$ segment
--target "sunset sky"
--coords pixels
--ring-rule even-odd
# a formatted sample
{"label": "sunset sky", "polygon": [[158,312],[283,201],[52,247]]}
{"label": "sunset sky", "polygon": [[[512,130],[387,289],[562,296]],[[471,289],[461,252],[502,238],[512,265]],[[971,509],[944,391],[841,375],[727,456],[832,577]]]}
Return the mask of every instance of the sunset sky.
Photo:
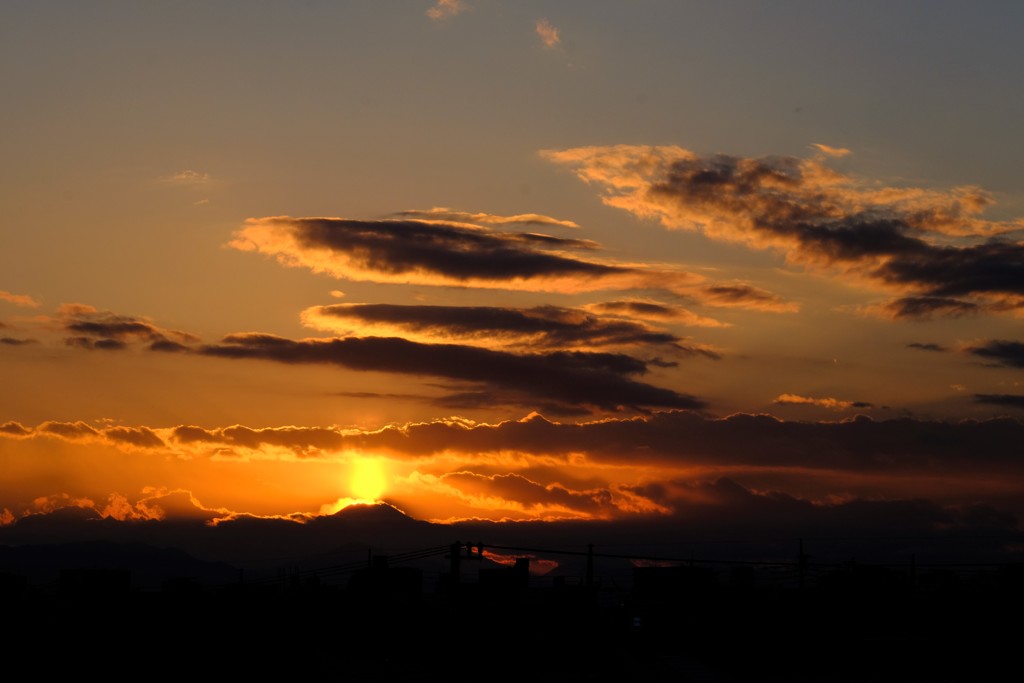
{"label": "sunset sky", "polygon": [[1024,508],[1024,241],[1022,4],[1011,2],[758,2],[429,0],[265,2],[46,2],[0,5],[0,201],[0,525],[74,505],[116,520],[285,516],[301,523],[360,501],[386,501],[418,520],[672,520],[693,527],[706,517],[825,518],[841,526],[908,513],[929,529],[971,526],[1016,531]]}

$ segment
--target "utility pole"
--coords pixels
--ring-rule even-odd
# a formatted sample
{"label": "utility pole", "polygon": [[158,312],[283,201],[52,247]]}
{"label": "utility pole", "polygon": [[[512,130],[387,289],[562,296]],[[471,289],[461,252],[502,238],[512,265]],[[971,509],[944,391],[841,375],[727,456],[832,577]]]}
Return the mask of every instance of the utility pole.
{"label": "utility pole", "polygon": [[804,551],[804,546],[803,539],[799,539],[798,569],[798,584],[800,591],[803,591],[808,568],[808,564],[809,556]]}
{"label": "utility pole", "polygon": [[593,544],[588,544],[588,549],[586,571],[586,588],[592,588],[594,583],[594,576],[593,551],[594,547]]}

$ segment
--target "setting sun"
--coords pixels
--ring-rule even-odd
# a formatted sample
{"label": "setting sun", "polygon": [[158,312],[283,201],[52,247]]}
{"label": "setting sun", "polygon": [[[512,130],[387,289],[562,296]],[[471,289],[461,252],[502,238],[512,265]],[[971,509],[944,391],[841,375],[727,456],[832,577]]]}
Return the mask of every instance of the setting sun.
{"label": "setting sun", "polygon": [[377,500],[387,489],[387,476],[384,464],[378,459],[361,458],[353,462],[349,481],[350,491],[354,497],[362,499]]}

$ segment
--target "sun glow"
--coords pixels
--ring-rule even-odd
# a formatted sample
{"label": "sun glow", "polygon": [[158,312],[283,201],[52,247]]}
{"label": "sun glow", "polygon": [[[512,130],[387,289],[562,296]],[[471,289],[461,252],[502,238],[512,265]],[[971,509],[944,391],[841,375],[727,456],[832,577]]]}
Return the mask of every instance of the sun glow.
{"label": "sun glow", "polygon": [[350,491],[353,496],[363,499],[377,500],[387,490],[388,478],[384,463],[380,459],[368,458],[360,458],[352,463],[349,482]]}

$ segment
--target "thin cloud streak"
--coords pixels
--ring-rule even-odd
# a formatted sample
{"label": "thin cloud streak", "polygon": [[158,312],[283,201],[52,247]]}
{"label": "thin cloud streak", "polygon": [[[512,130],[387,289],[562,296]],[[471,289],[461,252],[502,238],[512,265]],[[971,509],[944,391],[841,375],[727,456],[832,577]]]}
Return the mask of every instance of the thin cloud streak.
{"label": "thin cloud streak", "polygon": [[575,229],[581,227],[576,223],[569,220],[562,220],[539,214],[532,213],[503,216],[478,212],[471,212],[459,211],[443,207],[435,207],[428,210],[408,210],[397,212],[394,216],[400,217],[480,224],[500,225],[513,224],[547,226],[555,226]]}
{"label": "thin cloud streak", "polygon": [[445,306],[370,304],[337,304],[306,309],[301,316],[305,325],[319,329],[352,336],[399,336],[419,342],[458,342],[487,347],[589,349],[612,346],[667,345],[684,352],[707,353],[707,349],[685,343],[680,337],[641,323],[595,315],[583,310],[549,306],[539,306],[527,309],[480,306]]}
{"label": "thin cloud streak", "polygon": [[649,300],[633,299],[625,299],[587,304],[583,308],[588,311],[602,315],[616,316],[625,318],[679,323],[687,326],[717,328],[730,326],[729,324],[709,317],[699,315],[687,309],[680,307]]}
{"label": "thin cloud streak", "polygon": [[629,379],[630,375],[643,375],[647,370],[647,363],[623,354],[558,351],[540,354],[517,354],[456,344],[422,344],[399,338],[346,338],[291,340],[271,335],[254,333],[227,336],[220,345],[206,345],[199,348],[199,354],[234,359],[260,359],[292,364],[325,364],[361,371],[375,371],[436,377],[495,387],[540,400],[558,402],[605,411],[636,410],[664,407],[698,409],[706,408],[706,402],[693,396]]}
{"label": "thin cloud streak", "polygon": [[852,408],[872,408],[872,404],[861,401],[853,401],[838,399],[831,397],[811,397],[788,393],[784,393],[775,398],[773,403],[780,405],[809,405],[827,408],[834,410],[844,410]]}
{"label": "thin cloud streak", "polygon": [[967,353],[982,358],[994,364],[1006,367],[1019,368],[1024,368],[1024,342],[1005,340],[987,340],[968,345],[963,349]]}
{"label": "thin cloud streak", "polygon": [[184,170],[159,178],[163,182],[176,185],[193,186],[200,186],[209,184],[211,181],[211,176],[207,173],[197,171],[189,169]]}
{"label": "thin cloud streak", "polygon": [[974,394],[974,401],[977,403],[1024,409],[1024,395],[996,394]]}
{"label": "thin cloud streak", "polygon": [[19,307],[35,308],[40,306],[39,302],[31,296],[22,294],[16,294],[8,291],[0,290],[0,301],[5,301]]}

